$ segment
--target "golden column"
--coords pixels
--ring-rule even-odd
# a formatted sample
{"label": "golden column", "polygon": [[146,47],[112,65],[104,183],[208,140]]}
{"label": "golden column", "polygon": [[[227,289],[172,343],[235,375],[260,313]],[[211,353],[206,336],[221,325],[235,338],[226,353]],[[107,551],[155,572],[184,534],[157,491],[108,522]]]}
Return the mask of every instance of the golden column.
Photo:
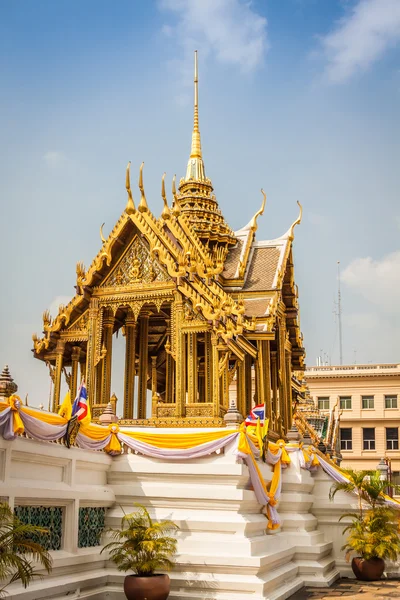
{"label": "golden column", "polygon": [[124,385],[124,406],[123,413],[125,419],[133,419],[134,399],[135,368],[136,352],[136,321],[132,315],[126,318],[125,327],[125,339],[126,343],[125,352],[125,362]]}
{"label": "golden column", "polygon": [[187,334],[187,376],[188,382],[187,386],[188,392],[188,403],[194,403],[198,401],[198,379],[197,356],[197,334],[191,332]]}
{"label": "golden column", "polygon": [[259,353],[258,357],[260,394],[258,398],[258,403],[264,403],[266,407],[266,418],[271,418],[271,376],[270,353],[270,344],[268,340],[258,340],[258,349]]}
{"label": "golden column", "polygon": [[74,346],[72,349],[71,358],[72,360],[71,377],[70,394],[72,402],[73,402],[76,396],[77,391],[78,375],[78,369],[79,361],[81,350],[79,346]]}
{"label": "golden column", "polygon": [[245,378],[244,365],[245,365],[244,361],[238,361],[236,374],[237,384],[237,408],[240,414],[245,418],[247,417],[246,408],[245,382]]}
{"label": "golden column", "polygon": [[277,354],[274,350],[271,354],[271,370],[272,392],[272,418],[273,426],[276,432],[278,426],[279,412],[278,396],[277,367]]}
{"label": "golden column", "polygon": [[205,388],[204,399],[206,403],[212,403],[212,375],[211,377],[212,369],[212,355],[211,332],[205,332],[204,337],[204,353],[205,358],[204,365],[204,382]]}
{"label": "golden column", "polygon": [[110,402],[111,394],[111,384],[112,362],[112,342],[114,323],[114,315],[111,313],[107,313],[103,319],[103,342],[106,352],[102,365],[103,366],[102,373],[101,398],[101,404],[107,404]]}
{"label": "golden column", "polygon": [[246,418],[253,406],[252,387],[252,359],[250,355],[246,355],[244,365],[244,376],[245,398],[245,413],[243,416]]}
{"label": "golden column", "polygon": [[152,412],[151,416],[156,418],[157,414],[157,404],[158,400],[157,389],[157,356],[151,356],[151,372],[152,394]]}
{"label": "golden column", "polygon": [[287,431],[288,399],[287,380],[286,369],[285,350],[286,334],[285,319],[283,314],[279,320],[279,332],[278,330],[279,342],[279,397],[281,420],[282,425],[286,433]]}
{"label": "golden column", "polygon": [[97,337],[96,332],[96,325],[99,315],[98,298],[92,298],[90,302],[89,313],[88,336],[86,363],[86,382],[89,404],[93,405],[94,401],[95,385],[95,377],[96,371],[95,367],[96,345],[96,341]]}
{"label": "golden column", "polygon": [[287,400],[286,423],[286,430],[289,431],[292,425],[293,414],[292,399],[291,373],[291,351],[286,348],[285,357],[285,363],[286,367],[285,370],[286,378],[287,396],[288,400]]}
{"label": "golden column", "polygon": [[182,332],[182,327],[184,318],[182,297],[179,293],[175,293],[175,317],[176,321],[175,326],[176,335],[175,346],[176,350],[175,371],[175,386],[176,408],[175,417],[180,418],[185,417],[186,384],[186,362],[185,333]]}
{"label": "golden column", "polygon": [[229,371],[229,351],[227,350],[224,356],[223,360],[221,378],[221,384],[222,391],[221,398],[222,402],[221,403],[224,408],[229,409],[229,377],[228,379]]}
{"label": "golden column", "polygon": [[166,349],[166,371],[165,394],[165,403],[173,403],[173,387],[174,383],[173,381],[174,371],[174,367],[173,358],[170,353],[171,326],[170,319],[166,320],[167,328],[167,340],[169,345],[168,347],[169,353]]}
{"label": "golden column", "polygon": [[52,412],[57,412],[59,408],[60,402],[61,380],[62,376],[63,360],[63,356],[65,348],[65,340],[59,339],[56,346],[56,358],[55,373],[54,384],[53,405]]}
{"label": "golden column", "polygon": [[142,310],[140,314],[139,323],[139,369],[138,376],[139,374],[138,391],[138,419],[146,419],[147,388],[148,372],[148,336],[150,311]]}
{"label": "golden column", "polygon": [[220,387],[219,364],[219,357],[218,340],[218,336],[213,332],[211,335],[211,360],[212,366],[211,373],[208,375],[212,377],[212,391],[213,411],[213,415],[215,418],[219,417],[220,405]]}

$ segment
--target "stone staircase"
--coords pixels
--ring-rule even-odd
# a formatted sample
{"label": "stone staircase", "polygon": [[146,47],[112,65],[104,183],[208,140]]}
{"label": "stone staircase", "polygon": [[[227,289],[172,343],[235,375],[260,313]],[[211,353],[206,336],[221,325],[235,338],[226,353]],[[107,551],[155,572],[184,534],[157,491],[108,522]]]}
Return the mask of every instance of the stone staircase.
{"label": "stone staircase", "polygon": [[[169,518],[179,524],[177,565],[171,574],[171,600],[283,600],[305,585],[328,586],[339,576],[331,556],[332,546],[317,529],[317,520],[310,512],[313,502],[314,481],[309,472],[300,469],[296,456],[292,454],[292,465],[284,472],[282,494],[278,509],[284,523],[278,532],[270,532],[266,529],[267,521],[250,487],[247,466],[236,462],[232,447],[223,454],[186,462],[166,462],[133,454],[126,454],[114,459],[108,473],[108,482],[116,496],[116,505],[108,511],[107,525],[118,526],[123,512],[132,512],[135,503],[144,504],[157,519]],[[271,479],[271,468],[261,463],[260,467],[266,479]],[[116,573],[109,583],[117,586],[124,576]]]}

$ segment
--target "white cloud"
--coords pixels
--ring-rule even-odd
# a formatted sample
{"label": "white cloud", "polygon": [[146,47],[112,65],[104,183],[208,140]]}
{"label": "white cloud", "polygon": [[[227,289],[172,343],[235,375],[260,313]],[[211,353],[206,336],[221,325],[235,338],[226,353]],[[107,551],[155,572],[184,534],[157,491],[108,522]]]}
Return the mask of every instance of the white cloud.
{"label": "white cloud", "polygon": [[376,61],[381,58],[386,51],[400,41],[400,0],[359,0],[349,11],[349,15],[340,20],[333,31],[321,38],[322,47],[328,62],[325,71],[326,78],[332,83],[341,83],[349,79],[359,71],[365,71]]}
{"label": "white cloud", "polygon": [[56,151],[49,151],[44,154],[43,158],[48,166],[53,167],[57,167],[61,165],[65,162],[65,157],[63,153]]}
{"label": "white cloud", "polygon": [[383,312],[391,314],[397,314],[399,309],[400,287],[400,250],[384,256],[381,260],[374,260],[370,257],[364,258],[358,258],[351,262],[343,272],[341,278],[343,282],[363,296],[366,300],[380,308]]}
{"label": "white cloud", "polygon": [[[173,13],[178,20],[173,26],[169,24],[163,26],[162,30],[169,37],[173,34],[183,47],[185,56],[185,64],[180,64],[181,76],[186,78],[187,60],[190,56],[192,66],[193,52],[197,47],[201,51],[202,61],[207,54],[213,54],[218,62],[237,66],[244,72],[254,71],[262,62],[264,55],[268,47],[266,30],[267,20],[255,12],[250,0],[160,0],[159,5],[162,10]],[[190,75],[193,69],[190,65]]]}

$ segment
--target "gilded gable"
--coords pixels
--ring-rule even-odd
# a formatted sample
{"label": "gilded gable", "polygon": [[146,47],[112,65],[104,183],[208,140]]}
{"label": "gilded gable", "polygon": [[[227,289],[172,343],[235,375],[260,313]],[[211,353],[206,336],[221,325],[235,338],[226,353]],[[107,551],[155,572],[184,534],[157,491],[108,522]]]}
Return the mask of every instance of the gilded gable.
{"label": "gilded gable", "polygon": [[139,283],[144,283],[149,284],[156,282],[170,281],[170,278],[166,272],[156,260],[151,258],[149,250],[144,240],[138,235],[136,235],[114,268],[101,285],[103,287],[110,287],[127,286]]}

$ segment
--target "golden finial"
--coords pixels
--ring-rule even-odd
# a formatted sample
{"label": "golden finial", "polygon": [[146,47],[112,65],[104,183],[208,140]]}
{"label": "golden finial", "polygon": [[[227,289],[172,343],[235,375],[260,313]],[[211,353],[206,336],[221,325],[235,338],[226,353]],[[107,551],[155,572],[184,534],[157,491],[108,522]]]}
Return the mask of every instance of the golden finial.
{"label": "golden finial", "polygon": [[129,161],[126,170],[126,189],[128,196],[127,204],[125,210],[125,212],[129,215],[134,213],[135,211],[135,207],[131,190],[130,183],[130,167],[131,161]]}
{"label": "golden finial", "polygon": [[173,205],[172,212],[175,217],[179,216],[181,211],[180,210],[179,204],[176,197],[177,196],[176,187],[176,174],[175,174],[172,181],[172,185]]}
{"label": "golden finial", "polygon": [[106,240],[103,234],[103,228],[105,224],[104,222],[100,227],[100,237],[103,244],[107,241]]}
{"label": "golden finial", "polygon": [[194,70],[194,121],[191,146],[191,151],[186,174],[185,181],[193,180],[200,181],[205,180],[205,172],[202,155],[201,142],[199,126],[198,101],[198,74],[197,51],[195,51]]}
{"label": "golden finial", "polygon": [[261,187],[261,192],[263,196],[263,199],[261,207],[256,213],[252,219],[250,223],[250,228],[255,232],[257,229],[257,218],[261,215],[263,214],[266,204],[266,195],[263,189]]}
{"label": "golden finial", "polygon": [[200,137],[199,125],[198,104],[198,72],[197,53],[196,49],[194,59],[194,121],[192,137],[191,151],[190,158],[202,158],[201,142]]}
{"label": "golden finial", "polygon": [[164,203],[164,207],[161,215],[164,220],[166,220],[170,218],[170,210],[168,206],[167,197],[166,199],[165,182],[165,178],[166,174],[165,171],[162,177],[161,191],[161,195]]}
{"label": "golden finial", "polygon": [[143,183],[143,169],[144,163],[143,161],[140,167],[139,180],[139,187],[141,194],[141,199],[139,204],[138,209],[141,212],[146,212],[148,211],[148,207],[145,195]]}
{"label": "golden finial", "polygon": [[294,230],[295,226],[301,223],[302,217],[302,206],[298,200],[297,203],[300,209],[299,215],[295,222],[293,223],[288,232],[288,238],[292,240],[294,239]]}

